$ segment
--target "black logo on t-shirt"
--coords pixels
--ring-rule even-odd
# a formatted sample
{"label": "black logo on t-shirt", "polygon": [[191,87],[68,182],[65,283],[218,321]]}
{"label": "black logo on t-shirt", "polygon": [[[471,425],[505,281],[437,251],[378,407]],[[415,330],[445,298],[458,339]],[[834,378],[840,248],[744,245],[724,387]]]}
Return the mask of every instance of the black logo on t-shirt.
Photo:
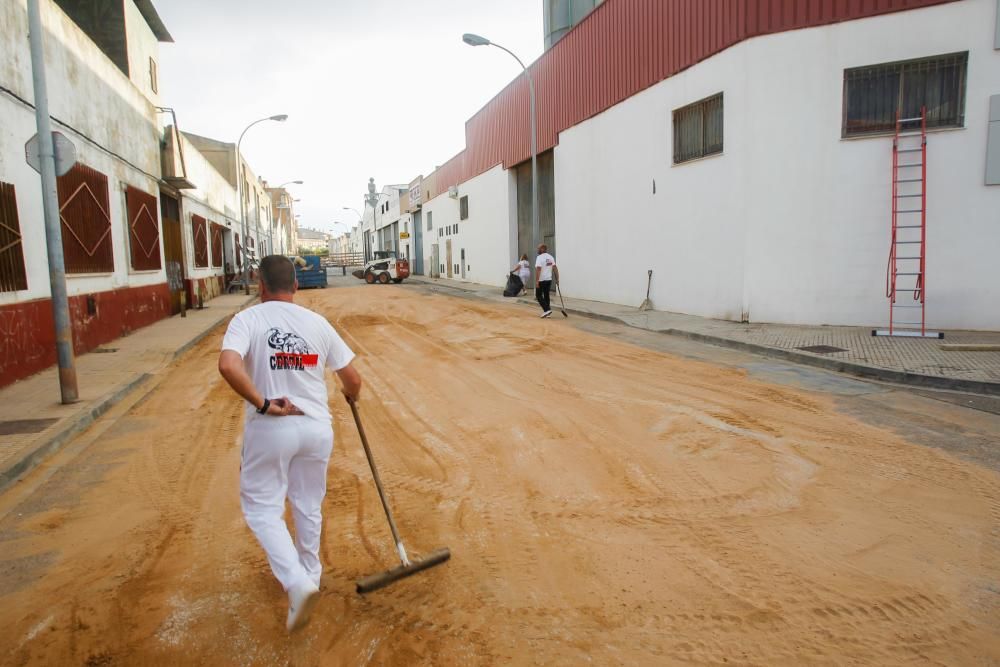
{"label": "black logo on t-shirt", "polygon": [[304,370],[318,366],[318,354],[314,354],[306,341],[295,333],[284,332],[277,328],[271,328],[268,332],[268,346],[277,351],[270,356],[270,369],[275,370]]}

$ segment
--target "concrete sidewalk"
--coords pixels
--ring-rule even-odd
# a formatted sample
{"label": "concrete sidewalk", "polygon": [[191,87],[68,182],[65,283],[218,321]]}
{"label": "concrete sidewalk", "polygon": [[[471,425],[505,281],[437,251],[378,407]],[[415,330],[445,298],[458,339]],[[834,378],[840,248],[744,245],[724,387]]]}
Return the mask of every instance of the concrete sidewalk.
{"label": "concrete sidewalk", "polygon": [[76,359],[80,400],[72,405],[61,405],[56,366],[0,390],[0,490],[4,489],[85,428],[116,403],[143,386],[154,376],[257,296],[220,295],[208,302],[204,310],[189,310],[186,317],[174,316],[138,330],[128,336],[114,340]]}
{"label": "concrete sidewalk", "polygon": [[[703,342],[868,378],[920,387],[1000,395],[1000,345],[1000,332],[947,331],[943,340],[934,339],[873,337],[870,328],[835,326],[806,326],[754,323],[747,324],[658,311],[639,312],[638,308],[565,297],[566,309],[569,313],[624,323],[633,327],[684,337]],[[409,280],[443,292],[460,293],[496,301],[529,303],[538,308],[532,298],[511,299],[502,297],[502,288],[459,281],[415,276]],[[946,347],[956,344],[967,346],[990,346],[990,350],[951,350]],[[554,316],[559,317],[559,298],[553,293]],[[801,349],[820,345],[836,349],[820,351]]]}

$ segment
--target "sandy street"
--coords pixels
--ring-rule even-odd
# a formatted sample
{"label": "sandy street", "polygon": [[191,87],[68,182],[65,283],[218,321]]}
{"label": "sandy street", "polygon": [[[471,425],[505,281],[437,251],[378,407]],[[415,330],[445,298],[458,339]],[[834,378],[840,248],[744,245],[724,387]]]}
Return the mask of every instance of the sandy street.
{"label": "sandy street", "polygon": [[390,665],[993,664],[1000,660],[1000,476],[995,472],[868,424],[838,408],[831,396],[758,380],[743,370],[672,356],[579,330],[561,316],[541,321],[531,309],[435,295],[404,286],[331,289],[300,293],[300,302],[327,315],[360,357],[357,364],[367,383],[360,410],[408,548],[417,553],[448,545],[452,561],[363,598],[354,593],[354,579],[395,565],[391,540],[347,405],[334,397],[336,440],[325,507],[323,596],[311,625],[290,641],[283,629],[286,599],[240,514],[237,494],[242,405],[215,371],[221,329],[180,360],[145,399],[122,404],[0,500],[0,663],[8,665]]}

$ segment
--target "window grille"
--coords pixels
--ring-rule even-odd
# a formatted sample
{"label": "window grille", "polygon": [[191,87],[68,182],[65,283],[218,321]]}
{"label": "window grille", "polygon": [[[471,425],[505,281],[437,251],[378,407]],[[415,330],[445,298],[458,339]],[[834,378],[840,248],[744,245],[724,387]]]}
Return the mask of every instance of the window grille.
{"label": "window grille", "polygon": [[127,229],[129,241],[131,267],[135,270],[157,270],[161,268],[160,247],[160,235],[156,197],[136,187],[128,186],[126,190]]}
{"label": "window grille", "polygon": [[9,292],[27,289],[27,283],[21,233],[20,229],[16,203],[15,188],[12,184],[0,182],[0,292]]}
{"label": "window grille", "polygon": [[208,268],[208,235],[205,218],[197,215],[192,215],[192,232],[194,251],[194,266],[200,268]]}
{"label": "window grille", "polygon": [[154,94],[158,93],[158,80],[157,63],[151,56],[149,59],[149,67],[150,85],[151,89]]}
{"label": "window grille", "polygon": [[223,228],[219,225],[213,222],[211,225],[211,239],[212,267],[222,267],[223,263]]}
{"label": "window grille", "polygon": [[64,260],[67,273],[113,273],[114,267],[108,185],[108,179],[104,174],[78,162],[71,170],[57,179]]}
{"label": "window grille", "polygon": [[712,96],[673,111],[673,160],[675,164],[723,152],[723,93]]}
{"label": "window grille", "polygon": [[[968,52],[846,69],[844,75],[842,137],[894,132],[898,110],[899,118],[920,118],[922,106],[926,108],[927,128],[963,127]],[[918,121],[904,124],[902,129],[914,129],[920,126]]]}

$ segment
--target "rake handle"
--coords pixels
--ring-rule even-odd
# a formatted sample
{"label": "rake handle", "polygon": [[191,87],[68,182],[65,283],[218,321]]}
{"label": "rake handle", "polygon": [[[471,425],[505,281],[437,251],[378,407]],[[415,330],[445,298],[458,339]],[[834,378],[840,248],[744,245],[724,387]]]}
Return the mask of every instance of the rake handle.
{"label": "rake handle", "polygon": [[353,416],[375,483],[401,561],[404,566],[410,565],[400,537],[386,496],[381,481],[360,417],[356,402],[348,397],[347,401],[351,408]]}

